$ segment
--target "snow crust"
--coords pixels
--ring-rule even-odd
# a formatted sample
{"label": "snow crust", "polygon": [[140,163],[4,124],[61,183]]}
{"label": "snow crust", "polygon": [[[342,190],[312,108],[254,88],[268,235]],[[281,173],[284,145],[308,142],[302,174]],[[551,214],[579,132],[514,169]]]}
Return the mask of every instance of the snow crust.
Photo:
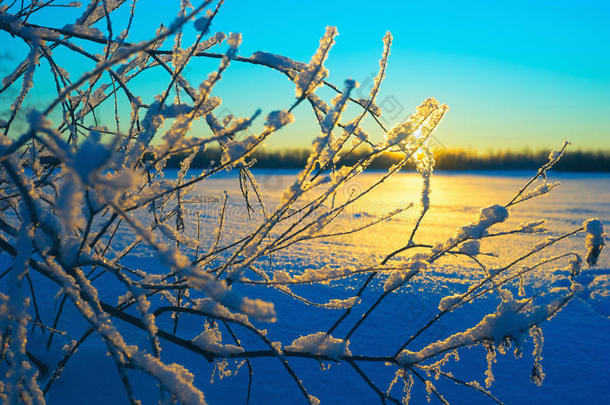
{"label": "snow crust", "polygon": [[585,245],[587,249],[587,263],[591,266],[596,266],[599,256],[604,245],[604,231],[602,222],[598,219],[590,219],[582,223],[586,233],[585,241]]}
{"label": "snow crust", "polygon": [[[528,309],[528,299],[518,300],[511,299],[500,303],[495,312],[487,315],[475,326],[462,332],[457,333],[444,340],[435,342],[418,351],[403,350],[397,358],[400,365],[407,366],[417,363],[454,349],[465,346],[469,346],[486,341],[490,341],[500,345],[507,337],[516,342],[520,341],[522,334],[532,326],[549,317],[561,303],[560,301],[545,306]],[[441,302],[439,307],[446,308],[453,302],[455,302],[456,296],[452,296]]]}
{"label": "snow crust", "polygon": [[350,342],[335,338],[325,332],[318,332],[308,335],[302,336],[294,340],[290,345],[285,347],[285,350],[289,351],[302,352],[316,355],[320,355],[335,359],[339,359],[340,356],[351,356],[351,353],[348,347]]}
{"label": "snow crust", "polygon": [[222,335],[217,324],[210,326],[206,323],[204,331],[192,340],[194,344],[195,344],[204,350],[212,352],[221,355],[227,355],[244,352],[241,347],[229,344],[222,344]]}

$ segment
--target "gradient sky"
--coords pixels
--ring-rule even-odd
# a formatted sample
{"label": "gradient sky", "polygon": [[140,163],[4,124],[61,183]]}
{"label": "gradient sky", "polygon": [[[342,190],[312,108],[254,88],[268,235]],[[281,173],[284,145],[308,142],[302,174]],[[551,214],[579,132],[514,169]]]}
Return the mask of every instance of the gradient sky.
{"label": "gradient sky", "polygon": [[[536,149],[559,146],[563,140],[570,140],[576,149],[610,149],[610,1],[447,1],[423,2],[401,1],[387,2],[343,1],[261,1],[227,0],[211,30],[244,34],[240,54],[246,56],[259,50],[286,55],[296,60],[308,62],[327,24],[338,26],[339,35],[326,65],[330,72],[330,81],[340,85],[348,76],[362,82],[377,71],[384,32],[391,31],[394,37],[387,77],[377,102],[384,112],[384,122],[389,128],[406,117],[418,103],[431,95],[452,108],[434,136],[445,146],[471,148],[483,151],[491,149]],[[262,108],[264,114],[272,110],[287,108],[294,99],[294,86],[282,75],[265,68],[234,63],[214,93],[224,99],[224,108],[238,115],[249,115],[257,108]],[[149,38],[161,21],[169,23],[175,15],[177,1],[139,0],[132,40]],[[302,104],[296,113],[297,121],[267,142],[268,147],[305,147],[317,135],[318,129],[308,105]],[[136,91],[151,96],[164,89],[168,77],[160,73],[135,83]],[[218,61],[200,61],[187,70],[187,77],[199,83]],[[39,17],[34,21],[61,26],[71,12],[64,9]],[[329,101],[333,94],[323,89],[318,94]],[[75,60],[73,65],[77,71],[87,66]],[[380,137],[372,124],[366,126]]]}

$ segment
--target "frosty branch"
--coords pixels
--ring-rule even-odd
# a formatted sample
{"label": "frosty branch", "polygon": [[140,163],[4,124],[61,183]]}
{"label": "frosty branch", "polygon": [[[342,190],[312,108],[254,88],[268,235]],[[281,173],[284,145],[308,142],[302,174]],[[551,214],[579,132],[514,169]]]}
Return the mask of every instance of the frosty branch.
{"label": "frosty branch", "polygon": [[[375,103],[385,77],[393,38],[389,32],[383,39],[378,72],[368,98],[355,99],[352,93],[359,83],[347,78],[342,89],[329,81],[326,63],[338,30],[328,27],[309,63],[265,52],[239,56],[241,34],[209,33],[224,1],[204,1],[195,6],[182,0],[173,23],[159,27],[151,38],[137,42],[128,40],[136,12],[136,1],[93,0],[86,6],[54,2],[0,2],[0,29],[23,47],[27,55],[3,80],[0,94],[14,94],[9,114],[0,121],[4,134],[0,139],[0,248],[6,269],[0,273],[0,398],[9,403],[42,403],[84,342],[94,336],[104,342],[100,357],[109,352],[129,402],[137,405],[140,394],[131,381],[142,373],[158,381],[160,401],[205,404],[205,396],[194,375],[176,360],[161,355],[167,345],[176,345],[213,363],[222,376],[231,375],[226,359],[244,359],[249,370],[245,399],[249,401],[259,358],[275,358],[307,403],[319,403],[289,362],[297,357],[348,365],[382,402],[407,403],[415,383],[444,403],[448,401],[432,381],[441,376],[500,402],[489,390],[494,377],[490,368],[497,354],[513,343],[520,352],[528,332],[534,341],[532,381],[542,383],[540,325],[593,285],[580,279],[582,262],[595,267],[605,242],[602,222],[592,218],[573,230],[544,240],[524,254],[493,268],[481,259],[480,242],[492,238],[516,238],[545,231],[540,220],[508,230],[492,230],[507,219],[513,206],[549,193],[556,185],[545,181],[547,172],[559,160],[567,144],[549,156],[549,160],[506,204],[483,208],[478,217],[458,229],[451,238],[433,244],[420,242],[418,231],[429,212],[434,156],[427,141],[449,108],[431,98],[424,101],[409,118],[387,130],[378,119],[382,111]],[[362,266],[338,267],[331,263],[310,269],[274,268],[269,261],[304,242],[356,234],[379,225],[414,207],[413,203],[382,214],[368,223],[343,229],[331,229],[341,215],[402,170],[411,161],[423,180],[418,215],[400,248],[378,257],[362,257]],[[429,275],[434,264],[460,256],[475,264],[480,274],[463,293],[442,298],[437,313],[422,325],[405,325],[404,344],[384,354],[352,353],[349,346],[391,294],[414,294],[408,288]],[[252,170],[254,150],[294,120],[293,112],[309,103],[320,127],[306,164],[278,200],[270,203],[263,194]],[[220,116],[221,98],[212,95],[234,62],[276,71],[295,84],[295,100],[267,114],[261,129],[254,131],[262,112],[255,108],[248,117]],[[238,236],[229,232],[227,211],[234,196],[223,195],[212,226],[186,219],[188,197],[206,189],[206,182],[226,171],[234,171],[250,222]],[[261,287],[280,297],[341,313],[333,323],[301,332],[302,336],[290,342],[281,336],[268,337],[264,324],[281,321],[268,294],[258,295]],[[500,301],[496,310],[440,340],[432,339],[416,351],[411,344],[448,314],[487,295]],[[482,345],[487,352],[486,386],[451,375],[445,367],[461,348]],[[569,270],[560,274],[563,287],[516,299],[509,288],[531,271],[567,262]],[[342,198],[339,192],[388,150],[402,154],[402,159],[367,186]],[[302,284],[320,285],[346,280],[360,285],[354,296],[318,302],[292,290]],[[50,7],[77,8],[81,16],[59,28],[30,22]],[[189,167],[197,153],[210,145],[222,150],[222,159],[197,174]],[[55,86],[53,98],[42,109],[30,109],[25,101],[44,79]],[[548,248],[584,231],[586,254],[574,250],[543,258]],[[153,70],[163,73],[166,81],[154,98],[147,99],[137,81]],[[202,57],[219,63],[199,84],[188,80],[187,67]],[[52,361],[38,358],[36,343],[43,334],[46,348],[58,353],[60,343],[68,346],[63,356]],[[392,369],[396,378],[388,385],[362,367],[364,363]],[[175,179],[164,169],[169,157],[188,152]],[[156,268],[143,271],[136,263],[138,250],[154,260]],[[351,165],[344,165],[346,156],[364,144],[370,148]],[[381,137],[368,134],[361,124],[369,117],[377,124]],[[89,71],[77,73],[69,59],[80,58],[91,66]],[[337,94],[329,103],[315,93],[324,85]],[[400,400],[391,393],[398,380],[406,387]],[[360,110],[350,121],[343,113],[351,105]],[[364,309],[364,293],[376,297]],[[132,341],[133,331],[143,331],[143,339]],[[264,349],[254,346],[248,336],[256,338]],[[526,260],[535,260],[525,268],[515,268]],[[331,335],[344,329],[343,340]],[[192,325],[200,325],[194,337]]]}

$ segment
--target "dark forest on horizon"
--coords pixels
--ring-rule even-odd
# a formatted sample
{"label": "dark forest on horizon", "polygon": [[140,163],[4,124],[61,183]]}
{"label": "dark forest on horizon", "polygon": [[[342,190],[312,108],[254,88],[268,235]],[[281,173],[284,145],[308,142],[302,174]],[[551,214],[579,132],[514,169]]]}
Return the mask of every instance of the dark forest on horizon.
{"label": "dark forest on horizon", "polygon": [[[549,150],[531,151],[502,151],[483,153],[478,153],[470,150],[454,149],[443,149],[435,152],[436,165],[435,170],[459,171],[502,170],[536,170],[548,160]],[[554,170],[569,172],[610,172],[610,151],[573,151],[567,150],[561,160],[555,165]],[[309,155],[309,150],[302,149],[267,150],[263,149],[254,151],[250,158],[256,160],[252,168],[259,169],[303,169]],[[191,167],[196,168],[204,168],[213,166],[221,160],[221,151],[215,147],[206,150],[199,152],[193,160]],[[387,152],[378,158],[370,165],[369,169],[385,170],[400,160],[401,154]],[[348,155],[343,155],[337,165],[352,165],[368,151],[360,148]],[[185,153],[172,156],[167,163],[167,168],[179,168],[181,161],[189,154]],[[408,165],[407,169],[413,168]]]}

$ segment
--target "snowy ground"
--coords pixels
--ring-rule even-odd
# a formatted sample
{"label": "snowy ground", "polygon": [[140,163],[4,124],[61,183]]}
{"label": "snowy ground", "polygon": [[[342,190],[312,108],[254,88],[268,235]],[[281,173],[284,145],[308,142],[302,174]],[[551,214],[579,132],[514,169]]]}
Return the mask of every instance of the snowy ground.
{"label": "snowy ground", "polygon": [[[557,316],[543,326],[544,338],[543,364],[546,378],[541,388],[530,383],[531,345],[524,347],[524,357],[516,360],[512,354],[500,355],[494,367],[495,381],[491,390],[505,403],[601,403],[610,398],[610,349],[607,342],[610,331],[610,309],[609,296],[574,301]],[[482,278],[482,274],[467,263],[451,259],[443,261],[384,302],[351,340],[352,353],[383,354],[394,351],[415,330],[436,313],[439,300],[446,295],[464,291],[469,280]],[[432,207],[415,242],[430,243],[447,239],[456,227],[474,219],[480,207],[508,202],[514,193],[527,179],[528,172],[507,174],[435,174],[432,185]],[[339,266],[361,265],[363,261],[374,263],[405,243],[417,213],[415,208],[405,214],[360,233],[335,239],[304,242],[274,256],[265,266],[294,274],[329,263]],[[608,226],[610,222],[610,175],[554,175],[553,180],[561,180],[561,186],[550,195],[516,208],[507,222],[497,229],[509,229],[522,222],[547,218],[551,236],[576,228],[587,218],[597,217]],[[87,403],[123,403],[125,399],[112,359],[99,354],[106,352],[98,338],[91,338],[67,366],[62,379],[53,386],[48,397],[50,404],[82,403],[78,398],[87,398]],[[200,198],[193,202],[187,231],[193,235],[197,217],[204,229],[214,229],[222,193],[226,189],[230,196],[224,241],[232,241],[255,224],[248,219],[235,176],[226,175],[198,186],[191,195]],[[326,371],[315,360],[291,359],[291,363],[308,389],[324,403],[375,403],[378,398],[347,365],[333,365]],[[279,322],[258,326],[269,329],[269,338],[288,344],[300,335],[327,329],[341,312],[315,308],[260,287],[256,292],[260,297],[275,301]],[[365,223],[386,212],[412,202],[417,203],[420,187],[416,174],[401,174],[341,217],[336,226],[340,230]],[[210,382],[211,363],[165,344],[162,358],[182,363],[196,375],[196,382],[211,403],[232,403],[244,401],[246,394],[247,372],[244,366],[236,376]],[[253,360],[254,374],[252,403],[298,403],[304,399],[276,359]],[[434,328],[414,342],[414,346],[449,336],[460,328],[473,326],[497,304],[497,298],[489,297],[448,316]],[[529,236],[492,241],[482,245],[482,251],[498,253],[498,258],[484,258],[485,263],[498,265],[530,248],[542,238]],[[447,370],[465,380],[483,382],[486,367],[484,350],[480,347],[464,350],[460,362],[451,362]],[[293,290],[316,302],[325,302],[333,298],[348,298],[363,277],[353,277],[327,286],[302,286]],[[256,172],[268,205],[272,206],[293,177],[294,172]],[[435,384],[452,404],[490,403],[489,399],[476,392],[439,379]],[[553,268],[544,267],[527,278],[524,289],[531,293],[548,287]],[[159,266],[146,250],[137,250],[125,263],[152,272]],[[384,390],[393,376],[392,367],[365,364],[364,368]],[[184,317],[178,333],[185,338],[195,337],[204,328],[199,319]],[[158,392],[152,380],[136,377],[136,392],[145,393],[144,403],[152,403]],[[584,236],[578,235],[541,256],[570,249],[584,252]],[[372,181],[375,173],[365,173],[359,181],[348,184],[343,192],[347,195],[363,188]],[[51,293],[41,297],[44,318],[53,317],[55,304]],[[606,274],[610,268],[610,257],[605,250],[597,269],[584,271],[592,274]],[[56,358],[61,345],[80,336],[77,332],[82,325],[70,325],[75,334],[57,342],[48,358]],[[383,278],[364,295],[362,306],[366,308],[382,289]],[[413,403],[422,403],[426,395],[420,384],[416,384]],[[145,344],[144,335],[123,329],[132,342]],[[243,334],[243,346],[257,348],[261,344]],[[60,327],[65,329],[72,319],[69,312]],[[352,326],[357,318],[352,315],[346,322],[346,327]],[[130,232],[122,233],[125,244],[129,243]],[[403,386],[396,386],[393,392],[398,398]]]}

